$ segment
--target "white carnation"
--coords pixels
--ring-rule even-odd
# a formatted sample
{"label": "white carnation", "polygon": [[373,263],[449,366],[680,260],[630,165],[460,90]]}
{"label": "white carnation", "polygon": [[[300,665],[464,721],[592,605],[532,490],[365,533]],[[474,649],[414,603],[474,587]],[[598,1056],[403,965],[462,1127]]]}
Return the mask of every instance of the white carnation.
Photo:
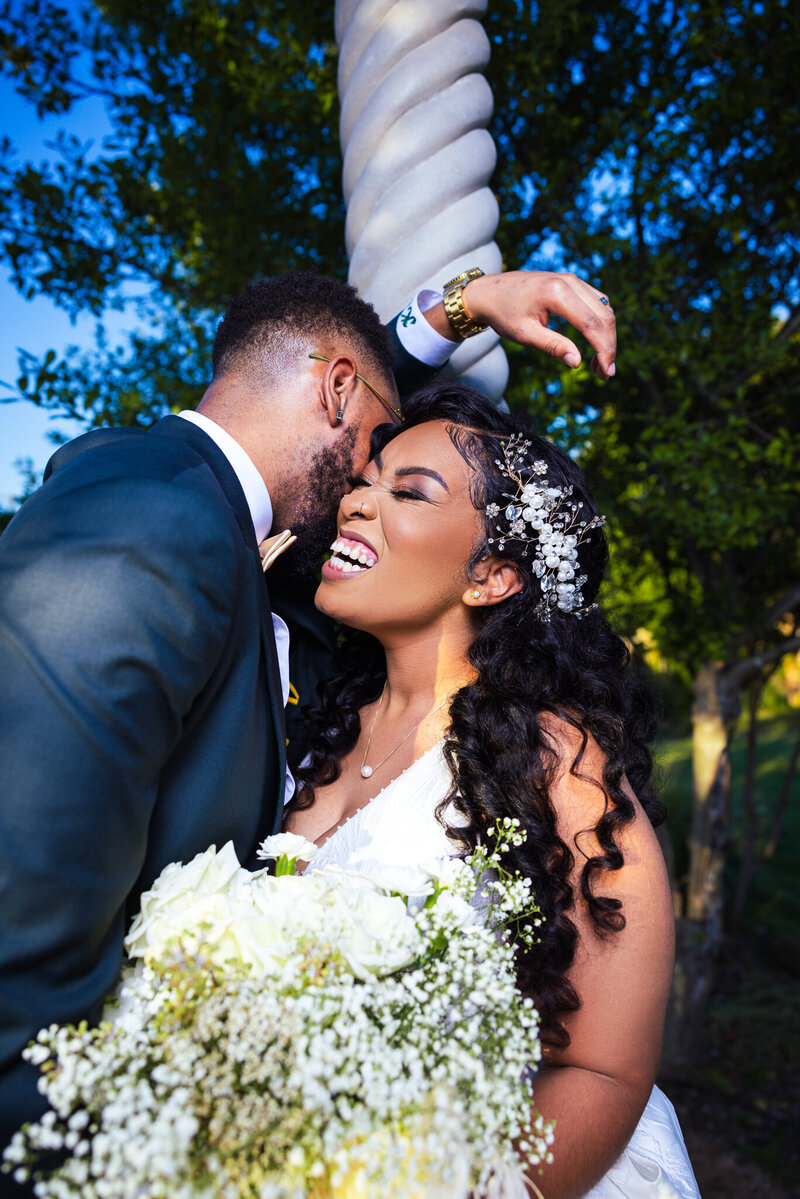
{"label": "white carnation", "polygon": [[304,837],[293,833],[285,832],[270,836],[261,843],[257,852],[257,857],[263,860],[276,860],[283,856],[291,860],[303,860],[307,862],[311,861],[318,851],[318,845]]}

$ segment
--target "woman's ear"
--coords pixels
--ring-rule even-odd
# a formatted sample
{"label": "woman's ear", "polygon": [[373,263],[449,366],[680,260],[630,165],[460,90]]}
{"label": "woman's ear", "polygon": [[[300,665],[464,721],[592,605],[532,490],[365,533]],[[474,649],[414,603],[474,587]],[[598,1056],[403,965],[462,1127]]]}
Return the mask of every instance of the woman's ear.
{"label": "woman's ear", "polygon": [[508,560],[491,558],[480,565],[484,577],[475,579],[462,597],[464,603],[473,607],[484,607],[496,604],[521,591],[523,586],[523,577],[518,565]]}
{"label": "woman's ear", "polygon": [[326,411],[329,422],[333,428],[344,422],[349,400],[357,383],[357,371],[355,361],[346,354],[340,354],[330,360],[323,375],[320,400]]}

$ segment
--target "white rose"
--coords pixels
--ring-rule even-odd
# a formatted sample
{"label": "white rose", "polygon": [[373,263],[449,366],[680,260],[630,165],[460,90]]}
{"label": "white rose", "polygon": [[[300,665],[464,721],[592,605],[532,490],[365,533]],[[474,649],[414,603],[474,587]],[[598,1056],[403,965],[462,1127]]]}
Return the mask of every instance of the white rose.
{"label": "white rose", "polygon": [[381,975],[391,973],[411,964],[419,953],[419,936],[413,918],[408,915],[404,899],[383,895],[374,890],[361,892],[346,886],[338,897],[333,893],[335,904],[344,926],[343,936],[335,945],[349,965],[356,977],[364,978],[371,974]]}
{"label": "white rose", "polygon": [[138,957],[160,952],[169,938],[187,930],[195,930],[209,915],[203,904],[203,898],[227,892],[234,879],[250,876],[240,867],[232,841],[228,843],[218,853],[214,845],[187,864],[173,863],[164,868],[149,891],[142,893],[140,910],[133,922],[124,944],[130,957]]}
{"label": "white rose", "polygon": [[288,875],[277,879],[267,876],[254,883],[238,907],[231,934],[237,941],[242,960],[250,964],[258,976],[277,975],[292,959],[301,956],[300,939],[319,935],[325,918],[326,899],[310,877]]}
{"label": "white rose", "polygon": [[329,864],[320,869],[313,869],[304,875],[303,879],[309,879],[319,895],[340,895],[343,888],[355,894],[363,894],[372,895],[379,894],[381,890],[367,872],[358,870],[348,870],[336,864]]}
{"label": "white rose", "polygon": [[279,924],[264,920],[262,914],[250,905],[241,904],[234,913],[221,941],[219,949],[214,951],[213,957],[221,963],[232,959],[250,966],[257,977],[274,977],[278,975],[296,947],[286,938],[285,931]]}
{"label": "white rose", "polygon": [[[381,896],[368,879],[332,870],[301,875],[270,876],[265,872],[252,876],[233,907],[224,942],[225,954],[214,957],[234,956],[230,948],[235,945],[235,956],[252,967],[257,977],[281,977],[304,957],[307,942],[328,943],[338,948],[344,958],[348,960],[346,951],[353,938],[353,927],[355,903],[360,899],[366,904]],[[358,944],[363,952],[362,940],[358,937]]]}
{"label": "white rose", "polygon": [[424,865],[414,866],[410,865],[396,865],[374,862],[357,874],[367,879],[378,889],[384,892],[391,892],[411,898],[427,897],[434,891],[433,881],[436,874],[436,868],[430,869]]}

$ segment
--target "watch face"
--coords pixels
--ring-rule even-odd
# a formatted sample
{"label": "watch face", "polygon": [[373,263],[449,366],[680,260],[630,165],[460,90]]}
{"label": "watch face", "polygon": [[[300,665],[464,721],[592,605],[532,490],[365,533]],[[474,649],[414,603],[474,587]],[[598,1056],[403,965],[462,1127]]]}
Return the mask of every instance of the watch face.
{"label": "watch face", "polygon": [[444,292],[458,284],[470,281],[475,278],[483,276],[484,272],[479,268],[472,268],[462,273],[443,285]]}

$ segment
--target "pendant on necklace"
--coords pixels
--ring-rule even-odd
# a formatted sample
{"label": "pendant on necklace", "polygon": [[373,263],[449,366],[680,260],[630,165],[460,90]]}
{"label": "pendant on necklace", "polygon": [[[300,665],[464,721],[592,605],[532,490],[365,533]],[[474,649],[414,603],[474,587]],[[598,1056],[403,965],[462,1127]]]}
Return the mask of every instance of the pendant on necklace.
{"label": "pendant on necklace", "polygon": [[360,772],[362,777],[366,779],[370,777],[373,773],[373,768],[365,764],[361,766]]}

